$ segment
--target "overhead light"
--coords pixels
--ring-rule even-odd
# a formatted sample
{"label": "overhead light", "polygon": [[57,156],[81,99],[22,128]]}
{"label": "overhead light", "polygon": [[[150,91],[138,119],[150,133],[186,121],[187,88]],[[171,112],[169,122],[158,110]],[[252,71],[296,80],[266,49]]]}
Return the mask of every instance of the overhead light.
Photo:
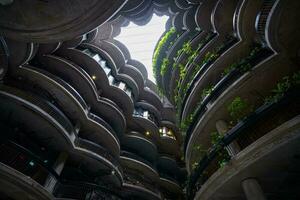
{"label": "overhead light", "polygon": [[147,130],[146,135],[149,136],[150,134],[149,130],[148,132]]}
{"label": "overhead light", "polygon": [[115,171],[113,169],[111,172],[112,175],[115,175]]}
{"label": "overhead light", "polygon": [[97,77],[94,75],[92,77],[93,80],[96,80]]}

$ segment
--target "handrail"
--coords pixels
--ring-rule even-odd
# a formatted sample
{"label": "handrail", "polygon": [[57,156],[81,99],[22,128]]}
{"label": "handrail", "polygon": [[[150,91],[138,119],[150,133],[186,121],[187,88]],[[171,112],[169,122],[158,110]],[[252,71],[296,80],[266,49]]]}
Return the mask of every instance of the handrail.
{"label": "handrail", "polygon": [[266,43],[265,32],[266,25],[269,14],[275,2],[275,0],[264,0],[261,8],[260,11],[256,17],[255,23],[255,27],[256,31],[260,38],[263,43]]}
{"label": "handrail", "polygon": [[276,102],[273,102],[268,104],[264,104],[258,108],[252,113],[242,121],[237,124],[231,129],[230,129],[222,139],[210,149],[206,155],[202,157],[202,158],[195,170],[192,173],[189,179],[187,190],[188,199],[193,199],[196,191],[200,189],[195,187],[198,180],[202,181],[202,185],[206,181],[200,179],[203,178],[203,173],[210,164],[218,155],[218,153],[231,143],[241,135],[250,127],[254,125],[267,115],[273,110],[280,106],[287,105],[292,97],[293,99],[296,94],[296,97],[299,98],[299,94],[297,97],[297,91],[291,90],[285,94],[286,95]]}
{"label": "handrail", "polygon": [[100,117],[99,116],[92,113],[89,113],[89,118],[93,120],[106,128],[109,132],[113,134],[118,141],[118,137],[117,135],[110,125],[104,120]]}
{"label": "handrail", "polygon": [[[59,198],[74,198],[79,199],[77,198],[82,197],[82,199],[89,199],[91,198],[87,198],[89,194],[96,191],[96,192],[100,192],[105,195],[109,196],[111,199],[111,196],[120,197],[118,198],[122,199],[119,192],[109,188],[103,185],[100,185],[93,183],[81,181],[70,181],[62,180],[59,185],[56,186],[54,193],[55,196]],[[71,188],[71,190],[69,193],[67,188]]]}
{"label": "handrail", "polygon": [[58,180],[60,180],[60,176],[57,173],[53,168],[49,166],[36,155],[32,152],[26,148],[18,144],[11,140],[7,140],[2,143],[3,144],[7,144],[29,156],[31,156],[29,157],[41,166],[41,167],[45,169],[54,177]]}
{"label": "handrail", "polygon": [[80,138],[78,141],[78,146],[87,147],[91,148],[93,152],[97,153],[98,155],[102,156],[108,160],[113,164],[116,166],[118,166],[120,165],[117,159],[111,155],[109,151],[100,145],[93,142],[92,141]]}
{"label": "handrail", "polygon": [[[219,56],[215,60],[211,60],[208,62],[202,65],[202,66],[193,79],[190,85],[184,95],[184,97],[182,105],[185,105],[186,102],[188,97],[188,94],[191,94],[192,91],[191,91],[194,86],[198,80],[204,72],[204,71],[208,69],[214,61],[220,57],[222,53],[223,53],[228,49],[234,44],[238,41],[237,38],[233,37],[234,38],[231,38],[227,41],[225,41],[223,46],[216,52]],[[180,117],[182,118],[183,110],[181,105]]]}
{"label": "handrail", "polygon": [[25,93],[17,91],[16,90],[15,88],[7,87],[5,87],[5,91],[6,90],[9,92],[18,93],[18,96],[21,96],[20,95],[25,99],[29,101],[33,104],[39,107],[48,114],[55,120],[70,134],[74,133],[75,131],[73,126],[67,117],[57,108],[49,102],[48,101],[33,94],[29,93]]}
{"label": "handrail", "polygon": [[[186,150],[187,146],[192,134],[192,132],[196,126],[196,124],[203,115],[207,109],[207,105],[210,103],[214,102],[221,93],[226,90],[226,88],[230,85],[235,81],[243,74],[245,73],[242,68],[240,70],[238,66],[237,68],[233,70],[228,74],[218,81],[218,82],[214,87],[210,95],[209,95],[205,98],[203,100],[198,108],[196,108],[195,114],[193,120],[193,121],[188,128],[186,132],[186,135],[184,145],[184,153]],[[252,68],[257,65],[260,61],[267,57],[271,55],[269,50],[263,48],[251,59],[244,62],[246,62],[250,64]],[[239,66],[243,65],[245,63],[240,63]]]}
{"label": "handrail", "polygon": [[238,17],[240,8],[243,2],[243,0],[239,0],[239,2],[237,4],[236,8],[234,12],[233,21],[233,30],[236,36],[238,32]]}
{"label": "handrail", "polygon": [[165,173],[161,173],[161,171],[159,174],[161,178],[163,178],[171,181],[175,183],[179,186],[181,185],[177,179],[172,177],[172,176]]}
{"label": "handrail", "polygon": [[147,160],[141,157],[140,156],[128,151],[122,151],[121,154],[121,156],[127,157],[132,159],[135,160],[139,161],[145,164],[156,171],[157,170],[155,166],[153,165],[155,164],[153,164]]}
{"label": "handrail", "polygon": [[41,73],[45,75],[61,85],[69,92],[71,93],[73,97],[77,100],[84,109],[88,109],[88,107],[86,103],[79,93],[70,85],[62,79],[46,71],[35,67],[31,67],[27,66],[26,68],[32,69]]}

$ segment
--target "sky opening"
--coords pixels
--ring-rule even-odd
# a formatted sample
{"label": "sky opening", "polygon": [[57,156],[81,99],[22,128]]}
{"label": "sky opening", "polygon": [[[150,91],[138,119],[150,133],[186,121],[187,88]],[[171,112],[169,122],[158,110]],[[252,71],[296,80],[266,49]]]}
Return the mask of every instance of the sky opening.
{"label": "sky opening", "polygon": [[131,58],[139,61],[144,64],[148,72],[148,78],[155,83],[157,83],[153,75],[152,64],[152,58],[155,46],[161,36],[165,31],[165,25],[168,19],[168,16],[158,16],[154,13],[151,21],[147,24],[143,26],[139,26],[131,22],[128,26],[121,28],[121,32],[115,39],[123,43],[128,49],[130,53]]}

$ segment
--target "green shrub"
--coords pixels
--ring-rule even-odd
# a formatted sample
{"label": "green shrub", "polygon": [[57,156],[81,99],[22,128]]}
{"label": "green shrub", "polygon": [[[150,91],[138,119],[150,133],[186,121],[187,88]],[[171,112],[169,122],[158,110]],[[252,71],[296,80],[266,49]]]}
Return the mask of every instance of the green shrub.
{"label": "green shrub", "polygon": [[176,30],[173,26],[169,31],[165,33],[165,34],[161,39],[158,44],[156,49],[155,49],[153,57],[152,62],[153,73],[156,74],[157,74],[157,60],[162,49],[165,45],[170,39],[175,33],[176,35]]}
{"label": "green shrub", "polygon": [[227,109],[232,119],[232,123],[236,123],[243,119],[245,117],[251,112],[252,112],[252,107],[244,100],[240,97],[235,97],[232,102],[228,105]]}
{"label": "green shrub", "polygon": [[223,137],[220,135],[222,134],[220,134],[216,131],[212,132],[211,131],[210,138],[211,136],[211,141],[212,145],[216,145],[221,141]]}
{"label": "green shrub", "polygon": [[168,68],[169,62],[170,61],[166,58],[164,58],[162,64],[160,73],[163,77],[164,76]]}
{"label": "green shrub", "polygon": [[284,76],[281,81],[276,84],[276,88],[272,90],[272,95],[265,98],[265,103],[273,103],[278,101],[283,97],[285,92],[291,87],[291,82],[289,77],[288,76]]}
{"label": "green shrub", "polygon": [[201,101],[203,101],[204,100],[206,96],[210,95],[213,90],[214,87],[213,86],[209,86],[206,88],[204,88],[201,94]]}

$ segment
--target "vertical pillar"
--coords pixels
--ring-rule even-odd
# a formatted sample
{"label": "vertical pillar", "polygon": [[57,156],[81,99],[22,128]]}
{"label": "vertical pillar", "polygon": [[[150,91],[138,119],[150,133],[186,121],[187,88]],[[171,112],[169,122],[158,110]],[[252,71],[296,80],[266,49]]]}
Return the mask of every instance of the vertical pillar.
{"label": "vertical pillar", "polygon": [[[63,169],[67,159],[68,155],[66,152],[61,152],[58,157],[53,166],[53,170],[59,175],[60,175]],[[45,182],[44,187],[50,192],[52,192],[57,182],[57,181],[54,177],[50,176],[49,175]]]}
{"label": "vertical pillar", "polygon": [[[223,136],[227,133],[228,129],[228,127],[227,123],[223,120],[218,120],[216,123],[216,128],[219,134],[221,134]],[[226,147],[226,149],[229,155],[232,157],[237,154],[240,150],[240,148],[236,141],[234,141]]]}
{"label": "vertical pillar", "polygon": [[258,182],[255,178],[249,178],[242,181],[242,184],[243,190],[246,196],[247,200],[266,200],[265,196]]}

